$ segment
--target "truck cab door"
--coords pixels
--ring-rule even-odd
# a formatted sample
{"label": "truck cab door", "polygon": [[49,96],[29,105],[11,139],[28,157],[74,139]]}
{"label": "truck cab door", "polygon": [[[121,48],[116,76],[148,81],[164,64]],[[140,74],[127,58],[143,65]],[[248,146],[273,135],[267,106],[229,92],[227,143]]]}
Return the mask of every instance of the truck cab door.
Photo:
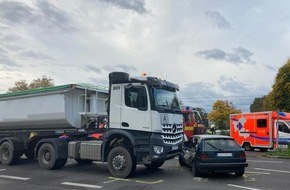
{"label": "truck cab door", "polygon": [[121,109],[121,128],[131,130],[147,131],[151,131],[151,127],[150,106],[150,101],[148,97],[148,91],[146,86],[142,84],[131,84],[124,86],[123,95],[123,97]]}

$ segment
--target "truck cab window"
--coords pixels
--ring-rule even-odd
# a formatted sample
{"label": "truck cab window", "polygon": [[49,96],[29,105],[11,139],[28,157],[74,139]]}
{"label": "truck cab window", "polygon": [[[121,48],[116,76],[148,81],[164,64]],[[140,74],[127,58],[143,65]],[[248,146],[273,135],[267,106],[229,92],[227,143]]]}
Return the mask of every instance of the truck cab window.
{"label": "truck cab window", "polygon": [[125,88],[125,105],[129,107],[137,108],[138,109],[147,110],[148,106],[147,100],[147,96],[145,87],[139,86],[132,86],[128,88]]}

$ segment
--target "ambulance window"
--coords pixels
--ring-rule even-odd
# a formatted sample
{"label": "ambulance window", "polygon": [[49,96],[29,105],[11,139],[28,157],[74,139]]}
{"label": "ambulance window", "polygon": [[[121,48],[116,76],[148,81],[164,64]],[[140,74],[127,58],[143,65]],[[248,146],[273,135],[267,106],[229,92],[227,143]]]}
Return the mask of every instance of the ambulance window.
{"label": "ambulance window", "polygon": [[290,131],[288,127],[285,123],[279,122],[278,126],[279,124],[279,131],[286,133],[290,133]]}
{"label": "ambulance window", "polygon": [[267,119],[258,119],[257,122],[257,127],[258,127],[262,128],[267,127]]}

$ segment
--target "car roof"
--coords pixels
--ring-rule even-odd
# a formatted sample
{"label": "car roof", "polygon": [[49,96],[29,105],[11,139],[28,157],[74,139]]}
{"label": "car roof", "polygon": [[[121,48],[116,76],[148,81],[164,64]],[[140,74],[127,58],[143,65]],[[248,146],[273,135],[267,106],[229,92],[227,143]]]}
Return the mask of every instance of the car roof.
{"label": "car roof", "polygon": [[234,139],[232,137],[224,135],[196,135],[193,137],[198,137],[204,139],[221,139],[219,138],[226,139]]}

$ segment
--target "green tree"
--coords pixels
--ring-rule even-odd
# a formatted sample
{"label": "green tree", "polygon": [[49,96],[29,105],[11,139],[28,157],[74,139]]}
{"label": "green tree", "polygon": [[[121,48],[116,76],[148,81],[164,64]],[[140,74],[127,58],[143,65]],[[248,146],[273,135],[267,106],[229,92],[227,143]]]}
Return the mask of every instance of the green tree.
{"label": "green tree", "polygon": [[208,119],[214,123],[217,128],[222,130],[224,129],[228,129],[229,127],[229,115],[232,114],[241,113],[241,111],[240,109],[236,109],[233,103],[228,101],[218,100],[213,104],[212,109],[212,110],[208,115]]}
{"label": "green tree", "polygon": [[29,84],[25,81],[27,80],[21,80],[17,81],[14,83],[14,87],[9,88],[8,91],[9,92],[14,92],[26,90],[40,88],[45,87],[49,87],[54,86],[54,82],[51,78],[44,75],[40,78],[35,79]]}
{"label": "green tree", "polygon": [[267,100],[269,105],[268,106],[274,110],[279,110],[283,111],[288,112],[290,111],[290,59],[288,59],[286,63],[280,68],[276,76],[275,81],[272,87],[272,91],[268,94]]}
{"label": "green tree", "polygon": [[266,96],[261,96],[263,97],[256,97],[253,102],[250,106],[250,112],[255,112],[264,111],[268,110],[266,108]]}

